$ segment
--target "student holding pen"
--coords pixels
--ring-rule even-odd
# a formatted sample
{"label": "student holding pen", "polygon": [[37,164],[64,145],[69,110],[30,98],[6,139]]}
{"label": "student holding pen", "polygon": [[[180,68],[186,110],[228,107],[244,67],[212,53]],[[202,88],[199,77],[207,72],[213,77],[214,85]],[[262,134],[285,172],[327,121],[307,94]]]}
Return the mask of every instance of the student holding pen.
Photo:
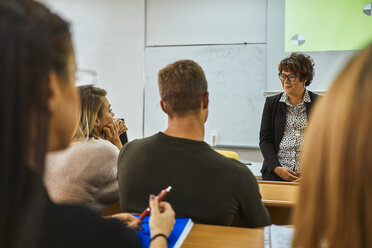
{"label": "student holding pen", "polygon": [[[135,231],[122,223],[116,218],[103,219],[98,213],[82,207],[54,204],[49,198],[42,180],[46,152],[64,149],[69,145],[79,117],[79,95],[74,85],[75,81],[74,73],[76,69],[69,26],[65,21],[38,2],[19,0],[15,1],[0,1],[0,109],[3,119],[0,123],[0,128],[3,132],[0,143],[0,247],[28,247],[32,248],[41,247],[140,247]],[[150,218],[151,237],[161,234],[151,242],[151,248],[167,247],[164,237],[168,236],[174,225],[174,212],[168,203],[159,202],[152,195],[149,200],[152,210]],[[138,226],[139,220],[126,214],[115,215],[131,226]]]}

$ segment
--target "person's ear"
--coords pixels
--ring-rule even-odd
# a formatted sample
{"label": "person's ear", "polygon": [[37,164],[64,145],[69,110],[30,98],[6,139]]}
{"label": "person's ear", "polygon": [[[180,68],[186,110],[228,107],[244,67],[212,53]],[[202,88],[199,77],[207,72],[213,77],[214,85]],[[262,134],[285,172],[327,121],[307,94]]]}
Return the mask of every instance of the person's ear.
{"label": "person's ear", "polygon": [[204,109],[208,108],[209,102],[209,92],[206,92],[203,97],[203,109]]}
{"label": "person's ear", "polygon": [[94,125],[95,127],[99,127],[100,125],[100,120],[97,115],[96,118]]}
{"label": "person's ear", "polygon": [[161,99],[160,104],[160,105],[164,113],[168,114],[168,111],[167,113],[165,106],[165,104]]}
{"label": "person's ear", "polygon": [[61,90],[57,75],[56,74],[53,70],[49,74],[49,86],[48,109],[51,114],[53,114],[61,105],[60,98]]}
{"label": "person's ear", "polygon": [[304,87],[307,81],[307,79],[305,77],[302,81],[301,78],[301,76],[299,82],[304,84]]}

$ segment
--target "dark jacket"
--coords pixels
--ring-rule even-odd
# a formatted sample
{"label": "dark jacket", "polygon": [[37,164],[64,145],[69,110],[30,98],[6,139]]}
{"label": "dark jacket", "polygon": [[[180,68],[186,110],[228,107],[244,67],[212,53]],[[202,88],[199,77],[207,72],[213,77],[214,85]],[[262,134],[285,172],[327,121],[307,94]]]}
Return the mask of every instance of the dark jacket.
{"label": "dark jacket", "polygon": [[[283,136],[286,123],[287,105],[283,102],[279,102],[280,99],[283,93],[282,93],[266,98],[266,100],[263,112],[262,117],[260,132],[260,146],[261,152],[264,158],[262,169],[261,168],[262,178],[265,180],[284,181],[278,175],[273,172],[274,168],[280,165],[277,155],[279,148],[279,146]],[[311,101],[312,102],[305,102],[307,116],[309,116],[309,113],[318,95],[308,91]]]}

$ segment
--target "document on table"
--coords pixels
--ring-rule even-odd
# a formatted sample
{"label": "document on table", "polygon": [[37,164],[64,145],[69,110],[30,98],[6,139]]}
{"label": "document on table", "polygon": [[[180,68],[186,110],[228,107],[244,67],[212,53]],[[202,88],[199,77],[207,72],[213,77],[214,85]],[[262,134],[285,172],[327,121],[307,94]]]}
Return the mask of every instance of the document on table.
{"label": "document on table", "polygon": [[291,248],[292,244],[294,228],[276,225],[272,225],[270,226],[266,226],[264,229],[264,234],[265,248]]}

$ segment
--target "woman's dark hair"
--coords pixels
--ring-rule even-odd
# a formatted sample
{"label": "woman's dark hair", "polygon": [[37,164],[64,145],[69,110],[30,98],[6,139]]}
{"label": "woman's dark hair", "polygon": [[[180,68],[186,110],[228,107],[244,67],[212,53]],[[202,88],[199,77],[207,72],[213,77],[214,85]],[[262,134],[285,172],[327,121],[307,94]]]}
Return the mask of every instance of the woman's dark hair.
{"label": "woman's dark hair", "polygon": [[283,59],[280,63],[278,67],[279,74],[283,71],[287,71],[293,73],[300,74],[300,81],[302,81],[306,80],[305,86],[309,86],[311,83],[313,79],[315,73],[314,70],[314,65],[313,59],[309,56],[304,54],[298,53],[291,53],[290,57]]}
{"label": "woman's dark hair", "polygon": [[0,5],[0,112],[2,116],[0,123],[1,136],[0,143],[0,247],[37,247],[42,230],[44,207],[47,199],[47,195],[42,184],[42,176],[44,168],[44,161],[47,148],[49,115],[48,106],[49,72],[54,71],[59,77],[66,76],[67,58],[72,51],[71,37],[68,24],[41,4],[30,0],[1,0]]}

